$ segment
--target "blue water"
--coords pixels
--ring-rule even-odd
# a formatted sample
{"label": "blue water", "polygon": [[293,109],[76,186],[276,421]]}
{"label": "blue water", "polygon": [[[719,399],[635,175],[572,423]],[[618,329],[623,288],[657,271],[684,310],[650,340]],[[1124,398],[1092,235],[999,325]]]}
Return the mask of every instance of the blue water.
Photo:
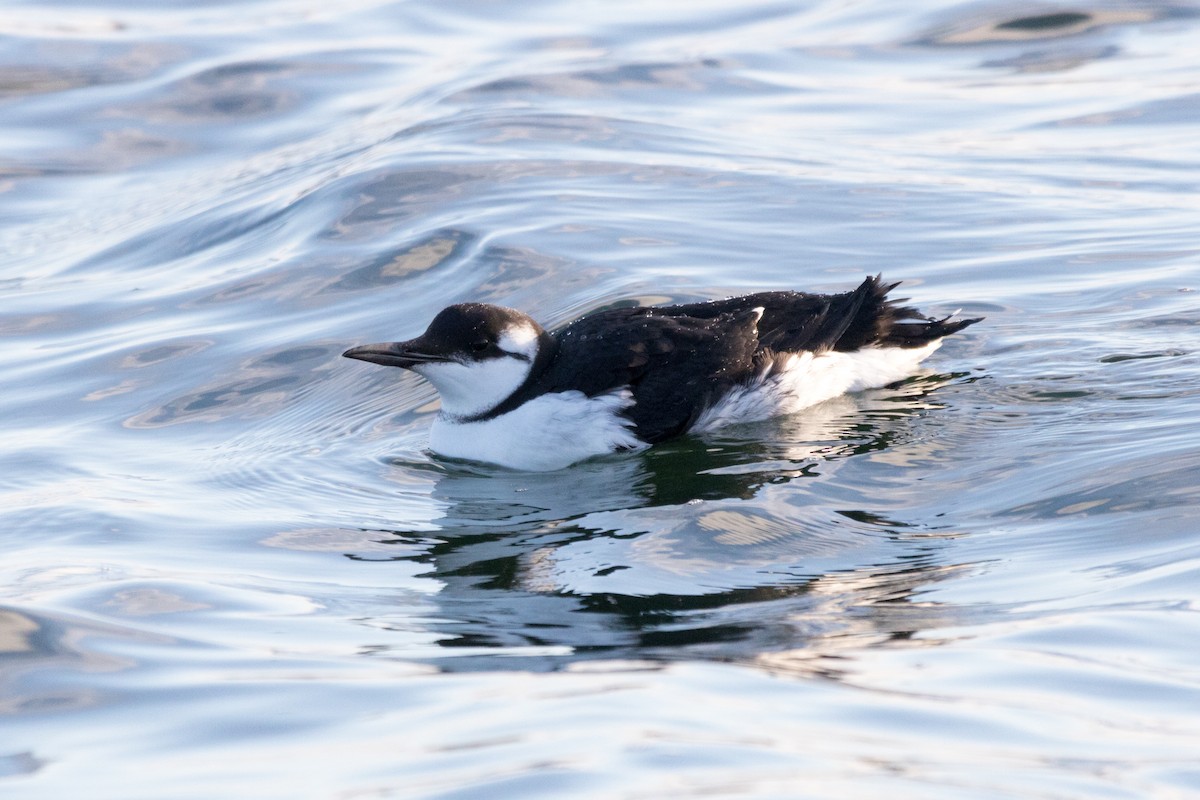
{"label": "blue water", "polygon": [[[26,0],[0,10],[0,743],[0,792],[27,798],[691,797],[1174,798],[1200,793],[1200,101],[1200,4],[1093,0],[1065,7],[999,2],[625,3],[246,0],[181,4]],[[772,288],[841,291],[880,271],[925,311],[987,317],[950,341],[909,382],[828,403],[805,414],[537,476],[438,461],[425,450],[435,394],[415,376],[340,359],[347,345],[414,336],[444,304],[471,299],[521,307],[550,327],[615,301],[672,302]]]}

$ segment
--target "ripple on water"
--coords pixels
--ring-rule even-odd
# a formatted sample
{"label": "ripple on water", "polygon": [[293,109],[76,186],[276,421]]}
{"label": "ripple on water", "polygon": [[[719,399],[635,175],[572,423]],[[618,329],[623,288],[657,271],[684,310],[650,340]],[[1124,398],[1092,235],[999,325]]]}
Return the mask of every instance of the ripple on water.
{"label": "ripple on water", "polygon": [[[2,17],[0,198],[5,202],[0,414],[1,708],[17,734],[0,753],[0,778],[32,793],[260,795],[788,795],[799,786],[832,796],[1152,796],[1194,789],[1197,565],[1196,328],[1194,8],[1176,3],[1107,2],[1058,7],[962,4],[646,5],[630,16],[600,5],[271,1],[237,5],[16,6]],[[426,450],[435,394],[413,375],[343,360],[347,345],[410,337],[448,302],[486,300],[526,309],[551,328],[597,308],[782,288],[840,291],[881,270],[928,311],[988,318],[944,345],[913,380],[778,419],[536,476],[434,457]]]}

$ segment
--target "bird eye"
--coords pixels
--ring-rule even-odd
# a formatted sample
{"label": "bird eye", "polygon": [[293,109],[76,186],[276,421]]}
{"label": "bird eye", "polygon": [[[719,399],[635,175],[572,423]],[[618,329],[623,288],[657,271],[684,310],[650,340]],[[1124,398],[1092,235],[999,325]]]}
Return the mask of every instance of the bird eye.
{"label": "bird eye", "polygon": [[482,339],[474,342],[471,346],[472,351],[477,353],[485,351],[490,347],[490,341],[486,339]]}

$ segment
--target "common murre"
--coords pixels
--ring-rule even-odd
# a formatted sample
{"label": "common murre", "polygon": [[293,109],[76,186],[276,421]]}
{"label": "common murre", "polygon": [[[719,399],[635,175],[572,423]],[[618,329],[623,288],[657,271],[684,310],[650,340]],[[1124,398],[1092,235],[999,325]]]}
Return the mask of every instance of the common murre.
{"label": "common murre", "polygon": [[615,308],[588,314],[552,334],[519,310],[481,303],[455,304],[438,313],[422,335],[406,341],[365,345],[346,350],[344,357],[412,370],[429,381],[439,392],[442,407],[431,428],[430,447],[437,454],[532,471],[555,470],[595,455],[643,448],[690,431],[700,431],[792,413],[843,393],[880,387],[906,377],[950,335],[981,319],[933,319],[886,296],[898,284],[884,285],[879,276],[867,278],[856,290],[832,295],[777,291],[678,306]]}

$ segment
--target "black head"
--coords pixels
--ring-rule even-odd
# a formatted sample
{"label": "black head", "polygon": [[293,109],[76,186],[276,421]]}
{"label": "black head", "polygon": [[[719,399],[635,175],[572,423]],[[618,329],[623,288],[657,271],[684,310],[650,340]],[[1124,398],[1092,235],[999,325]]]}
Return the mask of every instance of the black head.
{"label": "black head", "polygon": [[532,318],[516,310],[487,304],[468,303],[449,306],[436,316],[422,335],[406,341],[365,345],[346,350],[343,356],[386,366],[395,366],[415,371],[434,384],[442,398],[443,411],[457,416],[468,416],[497,406],[525,382],[553,348],[553,340]]}
{"label": "black head", "polygon": [[450,306],[439,312],[421,336],[405,341],[366,345],[352,348],[342,353],[346,357],[388,366],[397,366],[410,369],[420,364],[455,361],[461,363],[485,361],[490,359],[511,358],[531,363],[537,352],[537,342],[544,332],[538,323],[520,311],[490,304],[467,303]]}

